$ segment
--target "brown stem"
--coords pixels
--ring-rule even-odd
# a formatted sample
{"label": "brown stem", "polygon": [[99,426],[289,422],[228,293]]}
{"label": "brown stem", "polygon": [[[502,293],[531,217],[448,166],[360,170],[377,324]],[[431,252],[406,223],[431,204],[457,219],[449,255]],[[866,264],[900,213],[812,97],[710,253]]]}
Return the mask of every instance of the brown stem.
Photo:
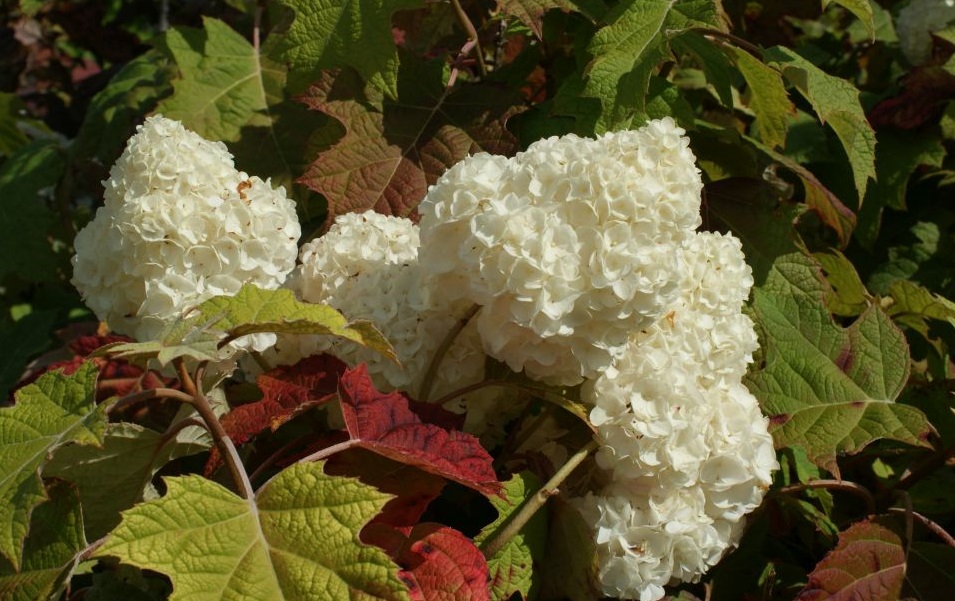
{"label": "brown stem", "polygon": [[688,31],[693,31],[709,38],[715,38],[730,42],[759,59],[762,60],[763,56],[763,50],[757,46],[741,38],[729,33],[707,28],[692,28]]}
{"label": "brown stem", "polygon": [[193,405],[194,397],[178,390],[167,388],[154,388],[130,394],[120,398],[109,409],[109,411],[115,411],[128,405],[145,400],[156,398],[169,398]]}
{"label": "brown stem", "polygon": [[849,481],[841,480],[820,479],[805,483],[801,483],[781,488],[779,492],[785,494],[799,492],[808,489],[821,488],[845,491],[856,495],[865,501],[869,516],[875,514],[876,510],[876,504],[875,499],[871,492],[863,486]]}
{"label": "brown stem", "polygon": [[[206,397],[201,390],[197,390],[193,405],[205,423],[230,471],[233,480],[241,496],[245,499],[250,499],[255,495],[247,473],[233,443],[221,424],[214,412]],[[202,364],[196,371],[196,382],[202,382],[206,364]]]}
{"label": "brown stem", "polygon": [[903,508],[889,508],[888,513],[905,513],[910,515],[917,521],[933,533],[950,546],[955,547],[955,539],[942,526],[930,519],[920,513]]}
{"label": "brown stem", "polygon": [[526,500],[517,512],[511,516],[502,529],[481,544],[480,549],[486,558],[490,558],[497,554],[515,535],[519,533],[536,512],[546,503],[549,498],[559,493],[558,486],[599,446],[596,440],[592,440],[566,462],[534,495]]}
{"label": "brown stem", "polygon": [[326,447],[299,460],[299,463],[319,461],[327,458],[334,454],[356,446],[360,441],[353,439],[349,439],[349,440]]}
{"label": "brown stem", "polygon": [[467,312],[446,335],[441,344],[436,350],[429,365],[423,381],[418,400],[422,402],[427,402],[436,377],[437,372],[444,357],[458,335],[467,325],[480,309],[480,305],[474,304],[469,308]]}
{"label": "brown stem", "polygon": [[955,443],[942,450],[934,452],[930,454],[914,465],[905,470],[900,478],[892,487],[892,491],[902,491],[910,489],[913,485],[934,472],[948,461],[949,458],[955,457]]}
{"label": "brown stem", "polygon": [[181,383],[186,392],[192,396],[196,396],[197,392],[196,384],[189,372],[182,357],[177,357],[173,362]]}
{"label": "brown stem", "polygon": [[487,73],[487,68],[483,56],[483,49],[481,48],[478,34],[473,24],[467,15],[459,0],[450,0],[460,25],[465,29],[469,37],[469,40],[474,42],[473,46],[481,75],[486,77]]}
{"label": "brown stem", "polygon": [[193,426],[201,427],[208,430],[206,424],[201,420],[190,417],[176,422],[169,426],[162,436],[159,444],[157,448],[157,452],[183,430],[188,427]]}

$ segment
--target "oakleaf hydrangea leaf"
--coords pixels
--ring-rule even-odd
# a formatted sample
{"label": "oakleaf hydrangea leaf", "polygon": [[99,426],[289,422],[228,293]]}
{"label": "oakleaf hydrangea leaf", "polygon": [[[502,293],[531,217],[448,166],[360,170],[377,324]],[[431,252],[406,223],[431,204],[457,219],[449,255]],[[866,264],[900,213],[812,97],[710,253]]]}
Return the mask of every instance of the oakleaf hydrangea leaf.
{"label": "oakleaf hydrangea leaf", "polygon": [[822,0],[822,5],[825,10],[830,4],[836,4],[843,7],[855,15],[861,22],[870,36],[871,41],[875,41],[875,28],[873,8],[867,0]]}
{"label": "oakleaf hydrangea leaf", "polygon": [[517,150],[516,138],[505,128],[505,120],[522,102],[517,91],[490,83],[458,83],[449,94],[445,84],[446,65],[443,60],[423,61],[403,55],[397,100],[383,99],[358,81],[353,72],[325,73],[301,99],[306,105],[339,121],[346,133],[331,149],[321,153],[300,181],[325,196],[328,202],[329,224],[340,214],[372,209],[380,213],[401,216],[410,216],[430,186],[453,165],[470,155],[483,151],[507,155]]}
{"label": "oakleaf hydrangea leaf", "polygon": [[802,447],[813,462],[838,476],[837,453],[856,453],[873,441],[884,438],[924,447],[931,428],[923,413],[914,407],[893,403],[910,375],[908,348],[903,334],[877,305],[870,306],[850,327],[843,328],[834,323],[825,305],[826,286],[815,263],[806,256],[791,254],[778,259],[765,284],[754,291],[753,316],[761,333],[762,366],[748,376],[748,383],[771,421],[770,428],[778,449],[796,445]]}
{"label": "oakleaf hydrangea leaf", "polygon": [[[235,444],[243,444],[259,433],[267,429],[275,430],[303,411],[326,402],[335,397],[339,378],[346,368],[344,363],[330,355],[317,355],[304,359],[293,366],[280,366],[258,376],[257,384],[263,394],[262,399],[235,407],[221,419],[222,426]],[[210,476],[222,462],[218,449],[214,447],[206,466],[206,475]]]}
{"label": "oakleaf hydrangea leaf", "polygon": [[75,564],[79,554],[87,545],[83,530],[83,519],[76,490],[67,483],[61,481],[53,484],[47,491],[50,500],[38,506],[32,515],[30,532],[25,542],[22,563],[18,573],[11,565],[0,557],[0,598],[9,601],[32,601],[59,597],[58,593]]}
{"label": "oakleaf hydrangea leaf", "polygon": [[855,524],[840,534],[838,546],[825,557],[809,575],[809,581],[803,591],[796,597],[796,601],[813,601],[849,599],[864,601],[877,601],[885,599],[898,599],[904,578],[906,557],[900,537],[891,530],[875,522],[865,521]]}
{"label": "oakleaf hydrangea leaf", "polygon": [[366,81],[373,81],[384,91],[393,97],[397,95],[398,57],[391,31],[391,16],[394,11],[416,8],[422,4],[420,0],[283,0],[283,4],[294,12],[294,19],[275,49],[278,58],[290,64],[288,84],[293,94],[303,91],[307,85],[319,78],[320,70],[352,66]]}
{"label": "oakleaf hydrangea leaf", "polygon": [[101,445],[107,423],[106,404],[96,405],[95,400],[97,369],[93,363],[86,363],[69,377],[58,371],[45,374],[35,382],[17,391],[14,407],[0,409],[0,555],[6,557],[18,570],[21,564],[23,545],[33,509],[47,498],[40,476],[43,469],[53,451],[64,444]]}
{"label": "oakleaf hydrangea leaf", "polygon": [[[517,535],[513,537],[492,557],[488,558],[488,567],[490,574],[489,586],[493,601],[507,601],[517,592],[523,600],[536,596],[533,574],[534,563],[541,562],[547,535],[547,505],[542,510],[538,511]],[[530,471],[513,475],[504,485],[504,498],[491,497],[490,501],[498,512],[498,516],[492,523],[485,527],[475,539],[475,543],[479,545],[503,528],[513,514],[530,498],[535,495],[540,487],[540,482]]]}
{"label": "oakleaf hydrangea leaf", "polygon": [[365,321],[348,322],[343,315],[331,307],[323,304],[302,303],[296,299],[293,292],[287,289],[265,290],[247,284],[234,296],[216,296],[200,304],[195,311],[212,328],[227,332],[229,340],[259,332],[270,332],[292,334],[318,334],[339,336],[374,349],[391,358],[396,359],[394,349],[371,322]]}
{"label": "oakleaf hydrangea leaf", "polygon": [[635,115],[644,112],[650,76],[659,62],[669,55],[669,39],[681,32],[694,27],[719,29],[724,26],[716,3],[711,0],[690,0],[678,2],[671,0],[627,0],[615,6],[603,19],[610,24],[598,30],[587,49],[594,58],[589,65],[583,95],[600,99],[604,105],[594,133],[602,133],[628,124]]}
{"label": "oakleaf hydrangea leaf", "polygon": [[123,562],[167,574],[175,587],[169,601],[208,601],[226,599],[267,599],[271,601],[315,599],[409,600],[406,587],[398,577],[398,568],[382,550],[362,544],[357,536],[362,527],[379,512],[389,497],[351,478],[325,476],[322,462],[293,465],[276,476],[250,500],[244,500],[214,482],[195,476],[166,478],[167,492],[162,498],[136,506],[123,514],[123,520],[96,555],[117,557]]}
{"label": "oakleaf hydrangea leaf", "polygon": [[489,601],[488,582],[488,565],[483,555],[470,539],[457,530],[438,524],[427,523],[418,525],[411,532],[399,560],[404,569],[401,576],[408,582],[413,601],[441,601],[447,599],[474,601]]}
{"label": "oakleaf hydrangea leaf", "polygon": [[75,484],[80,492],[87,535],[90,540],[96,540],[111,531],[120,522],[120,512],[131,507],[142,499],[154,475],[167,463],[175,458],[205,451],[208,445],[188,437],[189,431],[182,431],[179,436],[166,440],[161,433],[132,423],[111,423],[106,431],[103,447],[71,446],[59,449],[44,470],[44,476],[60,477]]}
{"label": "oakleaf hydrangea leaf", "polygon": [[571,0],[498,0],[497,5],[505,14],[515,17],[528,27],[538,38],[542,38],[542,28],[544,15],[548,10],[557,9],[568,11],[578,10]]}
{"label": "oakleaf hydrangea leaf", "polygon": [[842,144],[851,165],[860,206],[870,178],[876,179],[875,156],[876,141],[875,132],[869,124],[859,100],[859,91],[855,86],[844,79],[826,73],[791,50],[780,46],[766,50],[764,60],[778,67],[786,78],[810,103],[822,122],[830,125]]}
{"label": "oakleaf hydrangea leaf", "polygon": [[349,435],[356,445],[397,461],[411,465],[460,483],[489,496],[498,494],[500,488],[492,464],[492,458],[474,436],[457,430],[448,430],[432,423],[426,423],[412,410],[408,398],[400,392],[384,393],[377,391],[368,374],[367,367],[362,364],[354,369],[347,370],[341,379],[339,390],[343,415]]}
{"label": "oakleaf hydrangea leaf", "polygon": [[767,65],[744,50],[731,47],[730,49],[736,60],[736,64],[747,85],[746,97],[749,105],[755,114],[755,127],[760,139],[770,150],[785,146],[790,118],[795,115],[795,110],[786,91],[781,72]]}

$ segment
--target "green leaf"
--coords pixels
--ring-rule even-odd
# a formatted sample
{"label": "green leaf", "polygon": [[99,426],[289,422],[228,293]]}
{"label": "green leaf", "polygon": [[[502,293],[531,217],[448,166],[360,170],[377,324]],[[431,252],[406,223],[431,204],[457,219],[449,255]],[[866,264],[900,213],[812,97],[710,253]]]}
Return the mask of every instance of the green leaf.
{"label": "green leaf", "polygon": [[169,94],[173,90],[169,83],[175,71],[166,59],[157,50],[151,50],[132,60],[116,73],[105,88],[96,94],[91,101],[83,122],[71,149],[72,156],[84,160],[96,160],[104,166],[111,165],[120,155],[128,138],[134,133],[136,125],[142,122],[145,115],[154,109],[160,98]]}
{"label": "green leaf", "polygon": [[761,141],[771,150],[784,147],[790,118],[795,115],[795,110],[786,91],[781,74],[777,69],[767,65],[744,50],[733,47],[728,47],[735,59],[736,65],[746,82],[747,86],[746,100],[755,117],[755,129]]}
{"label": "green leaf", "polygon": [[397,96],[398,68],[398,57],[391,30],[391,16],[394,11],[416,8],[423,4],[420,0],[282,0],[282,4],[295,12],[294,20],[275,48],[275,56],[290,65],[288,85],[291,94],[300,93],[311,83],[319,78],[321,70],[351,66],[368,82],[375,84],[380,90],[392,97]]}
{"label": "green leaf", "polygon": [[948,601],[955,589],[955,572],[952,568],[955,564],[955,548],[947,545],[919,541],[915,541],[908,548],[908,553],[905,580],[903,586],[901,598],[922,601]]}
{"label": "green leaf", "polygon": [[587,78],[582,91],[583,96],[599,98],[603,106],[593,133],[599,133],[628,126],[635,118],[644,115],[650,76],[661,61],[670,56],[669,39],[691,27],[722,28],[721,14],[713,0],[625,0],[612,9],[604,18],[609,24],[597,31],[587,50],[594,57],[587,69]]}
{"label": "green leaf", "polygon": [[22,564],[19,571],[14,570],[12,565],[0,557],[0,597],[6,601],[34,601],[52,598],[58,598],[68,576],[75,566],[80,552],[87,546],[83,530],[83,521],[76,490],[63,481],[54,484],[47,490],[50,500],[38,506],[32,514],[30,532],[24,544]]}
{"label": "green leaf", "polygon": [[409,599],[407,590],[398,576],[398,568],[381,549],[361,544],[357,532],[380,511],[390,497],[354,479],[324,475],[322,462],[293,465],[276,476],[250,500],[244,500],[219,485],[198,476],[166,478],[167,495],[124,512],[122,522],[97,552],[97,556],[114,555],[126,563],[167,574],[175,586],[170,600],[266,599],[273,601],[308,599]]}
{"label": "green leaf", "polygon": [[822,0],[822,6],[824,10],[831,4],[836,4],[842,6],[854,14],[862,23],[870,35],[870,41],[875,41],[875,27],[873,9],[869,0]]}
{"label": "green leaf", "polygon": [[869,179],[876,180],[875,157],[876,141],[875,132],[869,124],[859,100],[859,90],[846,80],[826,73],[793,51],[784,47],[776,46],[765,51],[764,60],[775,64],[787,79],[810,103],[822,122],[830,125],[842,144],[851,165],[861,207]]}
{"label": "green leaf", "polygon": [[837,315],[846,316],[855,316],[860,314],[872,303],[873,299],[866,289],[852,263],[840,252],[835,249],[827,253],[816,253],[812,256],[824,269],[829,288],[829,293],[826,298],[829,311]]}
{"label": "green leaf", "polygon": [[[534,579],[533,565],[541,561],[547,538],[547,512],[545,508],[537,512],[518,534],[513,537],[492,557],[488,558],[490,581],[489,587],[492,601],[507,601],[517,592],[523,599],[534,598],[539,581]],[[483,528],[474,541],[478,546],[504,528],[510,517],[520,509],[526,501],[534,496],[540,487],[540,482],[530,471],[513,475],[503,486],[503,497],[491,496],[487,497],[498,512],[498,517],[490,524]]]}
{"label": "green leaf", "polygon": [[592,601],[601,597],[596,590],[597,574],[597,558],[593,530],[583,519],[575,508],[561,496],[555,496],[548,501],[549,511],[548,540],[545,549],[545,556],[540,566],[541,589],[540,597],[544,599],[566,599],[570,601]]}
{"label": "green leaf", "polygon": [[826,288],[816,265],[807,257],[794,254],[778,259],[765,284],[754,291],[753,311],[757,325],[761,332],[762,366],[747,376],[748,383],[770,419],[770,428],[778,449],[796,445],[803,448],[814,463],[838,476],[837,453],[856,453],[873,441],[884,438],[924,447],[931,428],[921,410],[894,402],[908,378],[909,366],[908,348],[903,334],[877,305],[870,307],[847,329],[834,324],[824,304]]}
{"label": "green leaf", "polygon": [[12,274],[31,282],[47,281],[56,277],[56,258],[47,238],[47,230],[53,222],[53,213],[46,207],[45,200],[59,180],[65,167],[64,154],[52,140],[42,140],[23,146],[0,166],[0,258],[0,278]]}
{"label": "green leaf", "polygon": [[[169,581],[161,575],[154,572],[145,573],[137,568],[117,562],[100,562],[100,566],[109,568],[92,573],[92,585],[84,591],[83,601],[166,601],[172,591]],[[111,563],[115,563],[115,566],[107,565]]]}
{"label": "green leaf", "polygon": [[46,373],[35,382],[18,390],[16,394],[16,403],[13,407],[0,409],[0,554],[7,558],[17,568],[21,566],[23,540],[27,533],[31,513],[46,497],[40,475],[44,465],[52,452],[62,444],[101,445],[107,421],[106,405],[95,405],[95,386],[98,373],[95,364],[87,361],[70,377],[58,371]]}
{"label": "green leaf", "polygon": [[688,53],[700,63],[708,83],[712,85],[722,103],[727,107],[734,107],[732,88],[733,75],[731,63],[726,56],[711,42],[700,33],[695,31],[686,31],[673,41],[673,48],[676,53]]}
{"label": "green leaf", "polygon": [[105,535],[119,523],[121,511],[129,508],[143,499],[144,492],[151,488],[152,477],[167,463],[176,458],[208,450],[208,444],[199,441],[186,430],[169,440],[165,440],[162,434],[132,423],[115,423],[108,427],[102,448],[83,446],[71,446],[59,449],[44,470],[44,476],[62,478],[75,484],[79,489],[82,502],[86,532],[89,539],[95,540]]}
{"label": "green leaf", "polygon": [[515,17],[528,27],[538,38],[542,38],[543,17],[547,11],[552,10],[574,11],[578,10],[573,1],[569,0],[497,0],[497,7],[506,14]]}
{"label": "green leaf", "polygon": [[927,319],[932,319],[946,322],[955,327],[955,303],[909,280],[897,280],[890,287],[889,294],[894,302],[885,309],[889,315],[898,321],[921,330],[923,322]]}

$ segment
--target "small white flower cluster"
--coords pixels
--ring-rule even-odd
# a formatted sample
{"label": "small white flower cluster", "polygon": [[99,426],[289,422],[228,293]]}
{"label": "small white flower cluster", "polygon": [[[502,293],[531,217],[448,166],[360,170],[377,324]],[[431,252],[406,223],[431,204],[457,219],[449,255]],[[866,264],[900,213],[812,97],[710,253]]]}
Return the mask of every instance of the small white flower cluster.
{"label": "small white flower cluster", "polygon": [[300,229],[294,202],[286,197],[284,188],[273,189],[268,182],[235,170],[232,157],[222,142],[211,142],[184,128],[180,122],[154,115],[138,128],[105,183],[105,202],[88,225],[76,235],[73,283],[94,313],[115,331],[142,340],[151,339],[186,309],[213,296],[236,293],[246,282],[268,289],[278,289],[294,266]]}
{"label": "small white flower cluster", "polygon": [[421,206],[421,264],[450,293],[482,306],[477,320],[487,354],[536,379],[555,384],[574,384],[600,373],[622,354],[631,331],[651,324],[676,297],[677,263],[674,252],[700,223],[699,207],[702,184],[688,141],[672,119],[664,118],[637,130],[606,134],[595,140],[572,135],[538,141],[512,159],[480,153],[455,165],[432,186]]}
{"label": "small white flower cluster", "polygon": [[[350,213],[339,216],[326,234],[304,245],[300,254],[300,265],[287,284],[303,302],[327,304],[341,311],[350,319],[366,319],[376,324],[395,349],[400,365],[365,347],[347,340],[320,336],[281,336],[274,354],[265,358],[278,363],[293,363],[303,357],[328,351],[350,364],[366,363],[371,377],[379,388],[390,390],[398,389],[416,394],[438,347],[469,307],[452,301],[444,291],[427,280],[418,262],[419,227],[407,219],[383,215],[370,211],[362,214]],[[457,338],[442,362],[434,392],[439,395],[483,379],[485,357],[473,327]]]}
{"label": "small white flower cluster", "polygon": [[738,542],[743,517],[758,506],[777,466],[767,420],[760,413],[756,400],[740,381],[758,344],[751,320],[740,312],[753,281],[737,238],[702,232],[689,240],[677,255],[680,265],[680,297],[662,318],[633,337],[623,357],[590,385],[591,418],[602,444],[596,462],[611,475],[608,487],[577,502],[586,520],[595,528],[601,582],[605,594],[651,601],[661,598],[669,582],[695,581]]}
{"label": "small white flower cluster", "polygon": [[914,65],[922,64],[930,58],[932,46],[931,34],[942,29],[955,20],[955,0],[914,0],[900,10],[896,23],[896,30],[903,53],[909,62]]}

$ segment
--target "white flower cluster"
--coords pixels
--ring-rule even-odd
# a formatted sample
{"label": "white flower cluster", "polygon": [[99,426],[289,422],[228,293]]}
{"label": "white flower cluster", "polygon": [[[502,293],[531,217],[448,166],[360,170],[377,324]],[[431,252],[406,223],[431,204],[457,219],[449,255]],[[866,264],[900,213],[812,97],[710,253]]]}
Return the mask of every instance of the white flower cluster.
{"label": "white flower cluster", "polygon": [[115,331],[142,340],[154,338],[167,322],[178,317],[183,310],[213,296],[236,293],[246,282],[268,289],[278,289],[294,266],[300,229],[294,202],[286,197],[284,188],[273,189],[268,182],[235,170],[232,157],[222,142],[210,142],[185,129],[180,122],[157,116],[149,117],[130,140],[105,183],[105,202],[88,225],[76,235],[73,282],[92,311]]}
{"label": "white flower cluster", "polygon": [[631,331],[650,325],[676,297],[677,250],[700,223],[699,205],[702,182],[683,131],[670,118],[654,121],[639,130],[605,134],[596,140],[570,136],[540,140],[512,159],[484,154],[475,155],[455,165],[432,186],[421,206],[421,264],[449,293],[483,307],[477,318],[486,353],[533,378],[555,384],[574,384],[600,373],[622,354]]}
{"label": "white flower cluster", "polygon": [[[281,336],[274,355],[265,358],[278,363],[292,363],[303,357],[328,351],[350,364],[367,363],[370,376],[379,388],[391,390],[398,389],[416,394],[440,344],[468,310],[467,304],[451,301],[445,291],[426,278],[418,262],[419,227],[407,219],[382,215],[370,211],[362,214],[350,213],[339,216],[326,234],[304,245],[301,250],[300,265],[287,284],[303,302],[328,304],[352,319],[366,319],[376,324],[395,349],[400,365],[365,347],[347,340],[322,336]],[[437,396],[483,379],[485,357],[473,325],[458,336],[442,361],[434,391]]]}
{"label": "white flower cluster", "polygon": [[932,46],[931,34],[944,28],[955,19],[955,0],[914,0],[900,10],[896,23],[896,30],[903,53],[909,62],[914,65],[922,64],[930,58]]}
{"label": "white flower cluster", "polygon": [[593,382],[588,395],[594,406],[590,415],[602,444],[596,460],[612,479],[608,487],[577,502],[584,516],[595,529],[601,580],[605,594],[651,601],[661,598],[669,582],[695,581],[738,541],[743,516],[758,506],[777,466],[767,420],[760,413],[756,400],[740,382],[757,344],[752,322],[740,312],[753,281],[736,237],[701,232],[688,240],[677,255],[680,266],[680,297],[660,320],[639,332],[631,341],[622,359]]}

